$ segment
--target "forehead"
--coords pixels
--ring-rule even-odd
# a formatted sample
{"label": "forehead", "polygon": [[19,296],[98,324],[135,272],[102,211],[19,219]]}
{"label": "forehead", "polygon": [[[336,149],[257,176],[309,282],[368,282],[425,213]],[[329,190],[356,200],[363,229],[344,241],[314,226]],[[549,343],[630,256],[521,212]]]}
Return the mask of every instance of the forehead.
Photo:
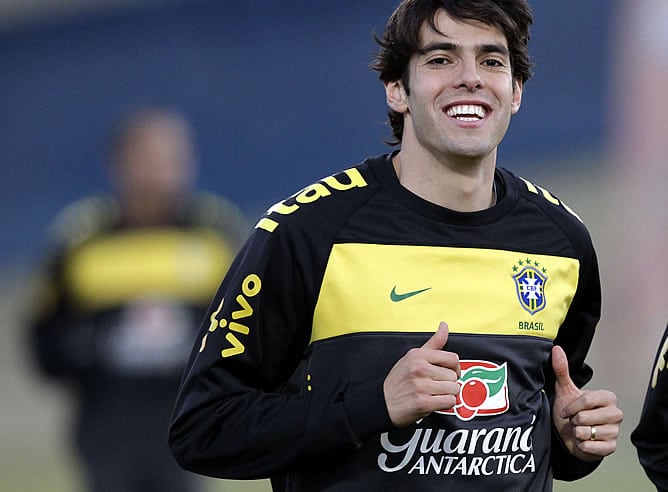
{"label": "forehead", "polygon": [[507,47],[507,40],[504,34],[495,26],[483,23],[478,21],[466,19],[457,19],[452,17],[443,9],[439,9],[434,16],[434,23],[438,31],[434,31],[428,22],[424,22],[420,29],[419,35],[420,45],[424,47],[435,42],[441,42],[445,41],[460,46],[476,46],[490,44],[499,44]]}

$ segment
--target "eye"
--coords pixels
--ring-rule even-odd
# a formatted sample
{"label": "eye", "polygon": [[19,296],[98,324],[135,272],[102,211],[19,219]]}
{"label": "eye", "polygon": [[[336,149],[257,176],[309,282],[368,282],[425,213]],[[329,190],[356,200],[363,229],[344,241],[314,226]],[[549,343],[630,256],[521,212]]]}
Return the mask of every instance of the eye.
{"label": "eye", "polygon": [[488,67],[499,68],[505,67],[505,63],[497,59],[488,59],[483,61],[483,65]]}
{"label": "eye", "polygon": [[434,65],[446,65],[450,63],[449,59],[448,59],[444,57],[437,57],[430,59],[427,64]]}

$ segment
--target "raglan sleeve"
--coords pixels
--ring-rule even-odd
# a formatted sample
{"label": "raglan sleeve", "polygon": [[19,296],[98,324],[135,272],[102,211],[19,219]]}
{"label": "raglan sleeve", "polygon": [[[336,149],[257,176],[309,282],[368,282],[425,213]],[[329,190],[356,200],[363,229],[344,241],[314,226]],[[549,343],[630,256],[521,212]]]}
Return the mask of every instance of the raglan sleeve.
{"label": "raglan sleeve", "polygon": [[22,311],[24,323],[27,329],[27,340],[31,355],[37,369],[46,376],[58,378],[71,375],[77,365],[72,350],[68,350],[68,331],[64,328],[67,323],[66,309],[63,297],[63,289],[59,279],[60,259],[54,255],[34,271]]}
{"label": "raglan sleeve", "polygon": [[47,231],[42,257],[34,269],[23,301],[21,322],[26,331],[26,343],[31,355],[31,361],[40,372],[49,377],[65,381],[75,381],[90,377],[91,371],[97,368],[97,329],[82,314],[67,266],[80,246],[111,223],[115,215],[114,202],[104,196],[89,196],[76,201],[68,205],[55,216]]}
{"label": "raglan sleeve", "polygon": [[54,244],[43,261],[34,271],[22,308],[22,322],[26,329],[26,343],[31,355],[31,361],[39,372],[45,376],[64,381],[77,380],[84,376],[95,364],[94,353],[94,334],[92,328],[86,324],[80,322],[79,318],[73,311],[72,304],[63,275],[63,265],[67,258],[68,250],[60,244]]}
{"label": "raglan sleeve", "polygon": [[667,325],[659,345],[639,421],[631,436],[631,440],[636,449],[640,463],[649,478],[660,491],[668,490],[668,373],[666,369],[668,361],[668,327]]}
{"label": "raglan sleeve", "polygon": [[[601,312],[601,288],[597,257],[588,233],[582,242],[585,246],[580,263],[579,284],[569,310],[556,338],[553,343],[562,347],[568,358],[570,375],[577,387],[581,388],[590,381],[593,375],[593,370],[585,361],[592,343]],[[552,466],[555,479],[567,481],[577,480],[591,473],[597,468],[601,461],[590,462],[581,460],[572,455],[567,449],[553,424],[552,433]],[[550,362],[546,375],[545,390],[552,407],[555,399],[555,377]]]}
{"label": "raglan sleeve", "polygon": [[305,391],[304,359],[307,355],[313,307],[318,290],[312,277],[317,276],[318,265],[305,246],[310,240],[287,233],[284,224],[272,233],[256,229],[239,253],[214,298],[204,320],[180,385],[168,437],[170,447],[178,463],[184,468],[197,473],[221,478],[254,479],[284,474],[303,461],[328,450],[356,448],[360,444],[342,394],[351,388],[331,388],[326,394]]}

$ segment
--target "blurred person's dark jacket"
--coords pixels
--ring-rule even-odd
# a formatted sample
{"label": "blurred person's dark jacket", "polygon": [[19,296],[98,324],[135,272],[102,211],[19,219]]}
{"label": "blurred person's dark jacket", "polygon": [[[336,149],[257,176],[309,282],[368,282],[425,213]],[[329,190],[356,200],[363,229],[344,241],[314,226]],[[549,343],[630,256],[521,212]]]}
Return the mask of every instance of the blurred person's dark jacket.
{"label": "blurred person's dark jacket", "polygon": [[660,492],[668,492],[668,326],[666,326],[663,336],[659,344],[649,383],[647,389],[640,419],[638,424],[631,435],[631,440],[636,448],[640,463],[648,476]]}
{"label": "blurred person's dark jacket", "polygon": [[[173,461],[166,444],[167,428],[177,389],[193,340],[208,304],[247,232],[245,221],[234,206],[218,196],[200,193],[188,199],[171,221],[147,227],[125,224],[119,201],[111,196],[94,196],[72,204],[59,214],[53,226],[50,249],[34,300],[31,304],[31,339],[38,364],[44,374],[71,384],[78,398],[75,439],[94,482],[93,490],[113,490],[125,483],[138,484],[131,490],[157,490],[150,483],[168,483],[171,490],[186,490],[182,472]],[[151,482],[150,474],[162,475]]]}

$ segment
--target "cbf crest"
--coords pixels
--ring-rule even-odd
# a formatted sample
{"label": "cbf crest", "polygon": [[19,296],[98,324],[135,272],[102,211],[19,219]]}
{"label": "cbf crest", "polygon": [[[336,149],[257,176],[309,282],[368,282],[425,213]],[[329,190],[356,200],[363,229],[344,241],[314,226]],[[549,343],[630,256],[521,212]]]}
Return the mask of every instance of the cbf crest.
{"label": "cbf crest", "polygon": [[518,299],[523,309],[524,309],[532,315],[546,308],[545,286],[548,279],[547,270],[541,266],[539,262],[528,259],[518,261],[518,264],[513,266],[513,272],[519,272],[512,276],[514,280]]}

